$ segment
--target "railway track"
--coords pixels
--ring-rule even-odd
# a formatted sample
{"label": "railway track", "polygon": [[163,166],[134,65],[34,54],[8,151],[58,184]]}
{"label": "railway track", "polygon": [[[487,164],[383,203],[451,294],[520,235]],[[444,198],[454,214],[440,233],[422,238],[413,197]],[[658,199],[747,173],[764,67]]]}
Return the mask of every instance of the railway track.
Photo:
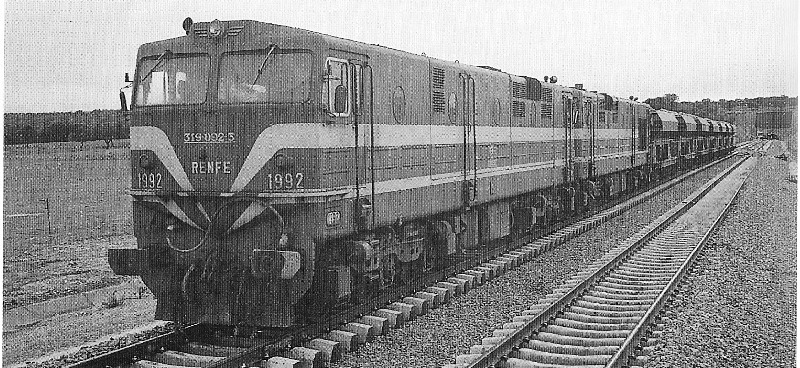
{"label": "railway track", "polygon": [[[679,183],[686,178],[727,159],[723,158],[650,189],[623,202],[611,203],[604,209],[586,218],[556,225],[519,241],[498,246],[474,259],[469,259],[426,277],[420,285],[402,287],[364,304],[332,313],[326,321],[283,332],[253,331],[250,337],[235,337],[232,331],[213,330],[210,326],[194,325],[75,364],[69,367],[122,367],[153,368],[197,366],[214,367],[271,366],[275,367],[324,366],[376,336],[398,327],[433,308],[446,303],[451,299],[503,273],[527,260],[553,248],[625,211],[629,208]],[[530,243],[530,237],[538,239]]]}
{"label": "railway track", "polygon": [[648,352],[649,338],[657,337],[657,324],[662,309],[703,248],[709,236],[721,220],[752,169],[756,158],[742,158],[675,207],[606,255],[585,271],[578,274],[564,285],[483,340],[481,344],[472,346],[470,353],[459,356],[448,368],[479,367],[625,367],[642,365]]}

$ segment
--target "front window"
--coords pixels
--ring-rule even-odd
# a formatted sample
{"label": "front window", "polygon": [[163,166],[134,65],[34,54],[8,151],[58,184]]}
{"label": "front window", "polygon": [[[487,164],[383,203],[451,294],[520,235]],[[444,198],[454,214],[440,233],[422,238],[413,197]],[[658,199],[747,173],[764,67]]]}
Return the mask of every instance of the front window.
{"label": "front window", "polygon": [[220,103],[282,103],[303,102],[308,100],[310,91],[312,63],[312,55],[307,52],[291,52],[274,48],[268,49],[224,54],[220,63],[220,71],[218,93]]}
{"label": "front window", "polygon": [[158,56],[144,58],[139,64],[139,70],[137,74],[142,80],[138,82],[136,94],[136,105],[141,106],[191,104],[198,104],[205,101],[210,65],[210,58],[206,55],[169,54],[159,58]]}

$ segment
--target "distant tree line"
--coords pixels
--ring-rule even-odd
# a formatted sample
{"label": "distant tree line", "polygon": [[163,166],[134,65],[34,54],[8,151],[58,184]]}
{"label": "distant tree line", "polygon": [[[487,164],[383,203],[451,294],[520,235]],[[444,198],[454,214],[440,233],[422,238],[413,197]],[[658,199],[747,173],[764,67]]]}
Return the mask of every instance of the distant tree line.
{"label": "distant tree line", "polygon": [[119,110],[94,110],[92,111],[60,112],[50,113],[4,113],[4,144],[21,144],[55,142],[82,142],[104,140],[107,146],[111,146],[114,139],[129,139],[129,123]]}

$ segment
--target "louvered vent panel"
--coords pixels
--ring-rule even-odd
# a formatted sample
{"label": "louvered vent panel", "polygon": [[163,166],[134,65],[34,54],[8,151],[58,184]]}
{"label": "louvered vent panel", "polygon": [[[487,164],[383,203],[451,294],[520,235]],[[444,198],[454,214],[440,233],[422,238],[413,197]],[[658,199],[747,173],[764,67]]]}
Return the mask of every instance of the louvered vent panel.
{"label": "louvered vent panel", "polygon": [[546,103],[553,103],[553,94],[552,89],[548,88],[543,88],[542,92],[543,96],[543,101]]}
{"label": "louvered vent panel", "polygon": [[434,67],[431,74],[432,90],[432,109],[434,112],[445,113],[445,95],[443,90],[444,86],[445,78],[445,73],[444,69]]}
{"label": "louvered vent panel", "polygon": [[512,101],[512,115],[515,117],[525,117],[525,105],[523,102],[517,101]]}
{"label": "louvered vent panel", "polygon": [[442,112],[442,114],[445,110],[445,103],[444,92],[440,90],[436,90],[432,91],[432,108],[434,112]]}
{"label": "louvered vent panel", "polygon": [[232,36],[230,37],[236,36],[239,34],[244,27],[245,26],[236,26],[232,27],[227,31],[226,36]]}
{"label": "louvered vent panel", "polygon": [[552,89],[548,88],[542,88],[542,97],[543,101],[541,114],[542,118],[552,118],[553,114],[553,94]]}
{"label": "louvered vent panel", "polygon": [[444,69],[438,68],[433,68],[432,71],[432,87],[435,89],[442,89],[444,86],[445,77],[445,73]]}
{"label": "louvered vent panel", "polygon": [[[236,36],[241,32],[244,27],[245,26],[234,26],[232,27],[231,27],[225,32],[224,37],[228,37],[228,36],[232,37]],[[199,37],[208,37],[208,29],[196,28],[194,31],[195,35]]]}
{"label": "louvered vent panel", "polygon": [[512,94],[513,98],[522,99],[527,98],[526,89],[526,88],[525,84],[517,82],[512,82]]}

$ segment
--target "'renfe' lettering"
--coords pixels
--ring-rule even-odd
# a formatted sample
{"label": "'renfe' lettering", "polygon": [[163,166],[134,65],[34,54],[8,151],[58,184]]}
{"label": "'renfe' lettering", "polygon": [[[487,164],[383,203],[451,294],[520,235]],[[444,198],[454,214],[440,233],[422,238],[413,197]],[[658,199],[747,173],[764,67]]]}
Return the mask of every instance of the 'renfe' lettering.
{"label": "'renfe' lettering", "polygon": [[192,161],[191,166],[191,170],[192,174],[231,174],[231,161]]}

